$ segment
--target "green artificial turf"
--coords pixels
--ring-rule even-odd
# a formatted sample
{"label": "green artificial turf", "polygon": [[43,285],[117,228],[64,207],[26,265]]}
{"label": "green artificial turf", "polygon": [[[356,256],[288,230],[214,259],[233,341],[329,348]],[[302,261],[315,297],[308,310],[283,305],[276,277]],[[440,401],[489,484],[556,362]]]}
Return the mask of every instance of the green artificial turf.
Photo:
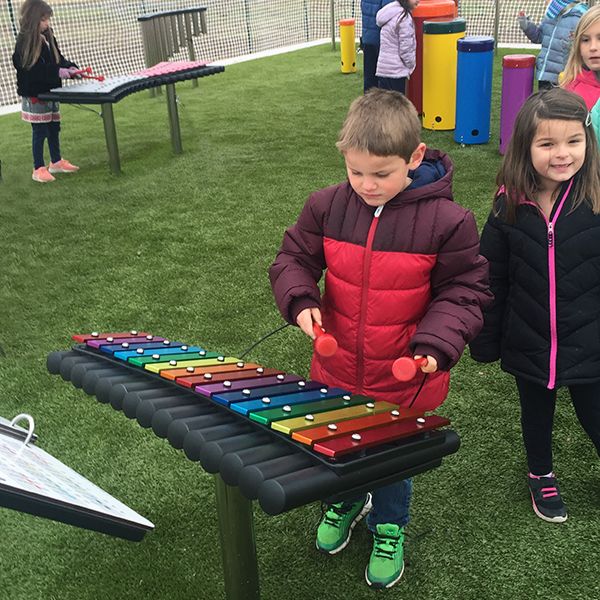
{"label": "green artificial turf", "polygon": [[[100,117],[89,111],[63,105],[62,155],[82,167],[78,175],[59,175],[56,182],[45,186],[31,182],[30,131],[17,114],[0,117],[0,347],[0,414],[8,418],[23,411],[35,416],[40,446],[155,523],[157,529],[138,544],[0,508],[0,596],[1,600],[160,599],[216,599],[225,596],[212,478],[166,442],[45,370],[47,353],[70,347],[72,333],[137,328],[235,355],[280,324],[266,275],[285,228],[295,220],[309,192],[344,179],[343,162],[333,144],[350,101],[362,92],[362,74],[341,75],[338,54],[324,46],[227,67],[223,74],[200,80],[200,88],[177,85],[184,154],[172,155],[164,95],[152,99],[147,92],[134,94],[114,106],[123,172],[120,177],[109,174]],[[445,459],[441,467],[418,477],[406,546],[407,568],[403,580],[386,596],[409,599],[502,599],[561,598],[589,600],[600,596],[597,573],[600,520],[600,471],[597,458],[564,393],[560,395],[555,426],[556,467],[571,516],[565,525],[546,524],[533,515],[526,487],[517,398],[512,380],[494,365],[480,366],[466,355],[454,370],[450,396],[438,412],[450,418],[463,443],[458,453]],[[323,557],[314,548],[314,531],[321,512],[316,503],[272,518],[255,506],[255,528],[263,600],[287,599],[350,600],[374,597],[362,578],[371,543],[363,524],[356,529],[351,545],[339,556]],[[423,131],[424,142],[449,152],[456,166],[455,198],[474,211],[481,227],[491,204],[497,167],[500,64],[496,62],[491,143],[461,148],[448,132]],[[297,329],[288,328],[253,349],[247,358],[294,373],[307,374],[311,344]]]}

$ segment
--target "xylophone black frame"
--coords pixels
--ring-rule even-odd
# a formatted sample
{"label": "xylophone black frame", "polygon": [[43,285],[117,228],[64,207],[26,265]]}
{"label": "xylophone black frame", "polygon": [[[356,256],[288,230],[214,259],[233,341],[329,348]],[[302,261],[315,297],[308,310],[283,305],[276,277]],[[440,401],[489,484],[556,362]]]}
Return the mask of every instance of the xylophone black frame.
{"label": "xylophone black frame", "polygon": [[359,456],[353,455],[347,455],[341,459],[333,460],[322,454],[316,452],[307,445],[291,439],[289,435],[252,420],[198,392],[152,372],[130,364],[111,355],[83,344],[79,344],[72,347],[75,352],[103,359],[109,364],[124,368],[138,375],[148,376],[148,379],[172,386],[179,391],[185,391],[214,406],[233,415],[242,422],[252,424],[257,431],[265,431],[295,448],[303,452],[323,465],[337,473],[342,474],[364,468],[368,468],[384,460],[397,458],[411,454],[416,445],[421,451],[445,442],[445,434],[438,429],[421,432],[384,445],[391,447],[384,449],[380,446],[362,451]]}

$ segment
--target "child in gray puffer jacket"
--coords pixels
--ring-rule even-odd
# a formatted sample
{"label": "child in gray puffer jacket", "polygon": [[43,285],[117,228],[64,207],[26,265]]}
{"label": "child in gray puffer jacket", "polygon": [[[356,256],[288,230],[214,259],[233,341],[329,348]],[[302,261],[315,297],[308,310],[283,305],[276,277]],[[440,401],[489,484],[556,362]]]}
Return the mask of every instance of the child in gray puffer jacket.
{"label": "child in gray puffer jacket", "polygon": [[558,84],[558,77],[563,70],[568,59],[573,33],[582,15],[589,9],[585,2],[562,0],[550,0],[547,7],[546,12],[539,26],[534,23],[521,11],[518,17],[518,21],[521,28],[530,41],[541,44],[541,49],[536,62],[536,76],[540,89],[548,88]]}
{"label": "child in gray puffer jacket", "polygon": [[377,12],[376,19],[377,25],[381,28],[380,41],[380,47],[376,74],[378,78],[378,87],[405,93],[407,80],[414,69],[416,64],[416,40],[414,23],[411,12],[418,4],[420,0],[397,0],[386,5]]}

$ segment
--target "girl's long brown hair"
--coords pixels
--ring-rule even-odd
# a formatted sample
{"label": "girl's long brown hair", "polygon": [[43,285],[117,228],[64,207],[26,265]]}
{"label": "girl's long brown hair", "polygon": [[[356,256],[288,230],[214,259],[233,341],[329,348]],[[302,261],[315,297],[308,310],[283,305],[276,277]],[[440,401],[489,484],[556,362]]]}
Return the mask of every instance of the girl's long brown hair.
{"label": "girl's long brown hair", "polygon": [[[40,22],[45,17],[51,17],[53,13],[52,8],[44,0],[26,0],[21,7],[20,16],[20,31],[19,36],[21,44],[21,63],[26,70],[30,69],[39,59],[44,41],[40,29]],[[59,54],[52,31],[49,29],[45,36],[49,44],[56,62],[60,63],[60,58]]]}
{"label": "girl's long brown hair", "polygon": [[531,145],[536,134],[539,123],[544,120],[556,120],[575,121],[581,123],[585,133],[586,149],[584,161],[582,166],[574,179],[571,195],[573,209],[585,202],[589,204],[595,214],[600,214],[600,151],[585,102],[580,96],[560,88],[554,88],[531,95],[522,106],[516,118],[511,139],[502,165],[496,180],[499,187],[504,187],[506,199],[506,221],[515,223],[516,210],[523,197],[534,200],[540,190],[540,178],[533,166],[531,158]]}

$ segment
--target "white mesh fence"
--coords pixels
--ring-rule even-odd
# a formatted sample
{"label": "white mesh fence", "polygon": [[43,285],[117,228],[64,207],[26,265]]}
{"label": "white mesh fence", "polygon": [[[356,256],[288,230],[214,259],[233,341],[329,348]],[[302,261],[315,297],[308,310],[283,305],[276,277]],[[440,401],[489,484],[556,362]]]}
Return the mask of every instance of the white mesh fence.
{"label": "white mesh fence", "polygon": [[[91,66],[95,73],[110,76],[127,74],[145,67],[140,27],[136,17],[144,14],[201,6],[207,7],[208,34],[194,38],[196,59],[211,62],[331,37],[331,16],[333,11],[335,24],[340,18],[355,18],[357,35],[361,32],[360,0],[204,0],[48,0],[54,11],[52,23],[64,56],[82,66]],[[545,0],[459,0],[459,15],[467,19],[469,35],[493,35],[497,3],[500,7],[498,43],[528,43],[517,24],[516,17],[518,10],[522,9],[537,22],[542,18]],[[18,103],[15,85],[15,72],[11,61],[18,25],[18,16],[22,0],[0,0],[0,107]],[[173,58],[186,59],[188,51],[184,49]]]}

